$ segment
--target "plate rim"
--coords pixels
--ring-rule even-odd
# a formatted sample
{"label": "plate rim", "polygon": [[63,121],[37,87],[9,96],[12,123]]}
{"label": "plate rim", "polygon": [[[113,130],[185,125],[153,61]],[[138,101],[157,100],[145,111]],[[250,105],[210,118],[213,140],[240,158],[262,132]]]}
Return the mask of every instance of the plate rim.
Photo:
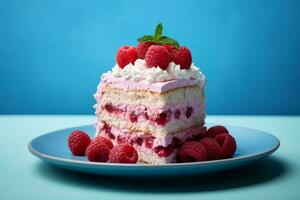
{"label": "plate rim", "polygon": [[[256,131],[263,132],[263,133],[273,137],[277,141],[277,145],[261,153],[250,154],[244,156],[225,159],[214,160],[208,161],[195,162],[179,163],[154,164],[134,163],[136,164],[122,163],[118,163],[98,162],[94,162],[79,160],[75,160],[64,158],[53,156],[46,154],[42,153],[38,151],[32,147],[32,143],[39,138],[49,134],[53,134],[58,131],[64,131],[70,129],[75,129],[80,127],[84,127],[93,126],[92,124],[87,124],[89,125],[84,125],[65,128],[52,131],[38,136],[33,138],[28,145],[28,150],[35,156],[43,160],[47,161],[51,161],[58,162],[66,164],[78,164],[87,166],[91,166],[114,167],[143,167],[150,168],[173,167],[183,167],[199,165],[217,164],[221,164],[230,162],[235,161],[240,161],[247,160],[251,158],[261,158],[271,154],[277,150],[280,146],[280,142],[279,138],[267,132],[261,130],[233,125],[226,124],[229,126],[240,128],[244,128],[249,129]],[[208,122],[210,124],[216,124],[212,123]]]}

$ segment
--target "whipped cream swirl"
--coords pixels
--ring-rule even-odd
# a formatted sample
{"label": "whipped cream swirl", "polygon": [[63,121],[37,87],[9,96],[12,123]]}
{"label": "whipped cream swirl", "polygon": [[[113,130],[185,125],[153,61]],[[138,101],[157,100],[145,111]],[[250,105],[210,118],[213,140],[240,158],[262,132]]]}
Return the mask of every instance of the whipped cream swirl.
{"label": "whipped cream swirl", "polygon": [[113,67],[111,72],[114,77],[120,77],[124,78],[128,80],[141,81],[145,81],[151,83],[156,82],[160,82],[179,79],[195,79],[199,81],[200,82],[205,79],[204,75],[202,73],[199,68],[197,68],[192,62],[190,69],[180,69],[180,65],[175,64],[174,62],[170,62],[168,68],[164,70],[158,67],[150,67],[152,68],[147,67],[145,61],[141,59],[137,59],[134,64],[130,63],[126,65],[122,70],[117,64]]}

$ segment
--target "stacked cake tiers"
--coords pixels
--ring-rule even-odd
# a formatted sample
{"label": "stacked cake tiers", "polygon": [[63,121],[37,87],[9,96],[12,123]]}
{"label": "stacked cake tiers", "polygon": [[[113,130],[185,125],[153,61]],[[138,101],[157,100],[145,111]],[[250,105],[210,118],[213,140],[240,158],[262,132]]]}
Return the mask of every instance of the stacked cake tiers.
{"label": "stacked cake tiers", "polygon": [[117,63],[112,70],[102,75],[95,97],[97,103],[95,106],[97,118],[96,127],[96,136],[103,136],[111,139],[114,144],[129,143],[133,145],[138,153],[139,162],[154,164],[176,162],[178,147],[184,142],[188,140],[197,138],[204,131],[205,115],[204,89],[205,85],[205,78],[198,68],[193,64],[190,51],[185,47],[180,47],[176,41],[172,39],[162,35],[162,27],[160,23],[155,32],[154,36],[145,36],[139,39],[139,44],[137,48],[130,46],[124,46],[119,49],[117,53]]}

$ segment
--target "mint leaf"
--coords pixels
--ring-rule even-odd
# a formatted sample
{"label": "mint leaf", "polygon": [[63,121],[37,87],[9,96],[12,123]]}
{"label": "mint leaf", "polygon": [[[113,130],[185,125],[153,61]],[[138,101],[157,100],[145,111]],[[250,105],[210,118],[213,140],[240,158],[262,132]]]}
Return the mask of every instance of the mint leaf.
{"label": "mint leaf", "polygon": [[147,42],[154,42],[160,44],[165,44],[173,46],[176,48],[178,48],[180,47],[179,43],[175,40],[166,36],[163,36],[163,28],[162,23],[159,23],[156,27],[154,35],[145,35],[137,39],[140,43]]}
{"label": "mint leaf", "polygon": [[163,29],[162,23],[159,23],[156,27],[154,35],[155,39],[159,40],[160,39],[162,35]]}
{"label": "mint leaf", "polygon": [[164,36],[160,38],[158,42],[161,44],[167,44],[175,47],[178,48],[180,47],[179,43],[175,40],[166,36]]}
{"label": "mint leaf", "polygon": [[156,38],[154,36],[150,35],[145,35],[143,36],[139,38],[138,37],[138,41],[142,43],[143,42],[156,42]]}

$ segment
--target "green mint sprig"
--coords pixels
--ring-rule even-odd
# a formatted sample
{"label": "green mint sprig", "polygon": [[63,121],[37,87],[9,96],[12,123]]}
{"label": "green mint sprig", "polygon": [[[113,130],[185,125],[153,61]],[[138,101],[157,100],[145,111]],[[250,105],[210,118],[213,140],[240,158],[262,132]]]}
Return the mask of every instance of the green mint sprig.
{"label": "green mint sprig", "polygon": [[178,48],[180,47],[179,43],[175,40],[169,37],[163,35],[163,28],[162,23],[159,23],[156,27],[154,34],[155,35],[145,35],[139,38],[138,37],[138,41],[142,43],[143,42],[155,42],[159,44],[165,44],[173,46],[176,48]]}

